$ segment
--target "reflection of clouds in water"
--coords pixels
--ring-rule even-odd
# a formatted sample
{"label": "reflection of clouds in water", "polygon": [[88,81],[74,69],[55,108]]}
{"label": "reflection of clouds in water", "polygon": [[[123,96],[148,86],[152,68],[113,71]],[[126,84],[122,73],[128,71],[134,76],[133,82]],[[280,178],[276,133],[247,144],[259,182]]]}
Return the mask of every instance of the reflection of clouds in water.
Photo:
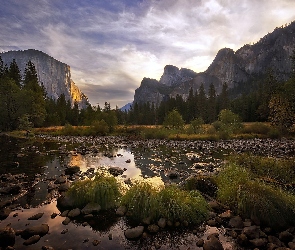
{"label": "reflection of clouds in water", "polygon": [[[122,175],[126,178],[133,178],[141,175],[141,170],[136,167],[134,160],[134,156],[131,152],[126,149],[120,149],[116,150],[112,149],[109,154],[102,153],[94,154],[83,155],[79,154],[71,154],[69,158],[69,166],[79,166],[82,172],[88,171],[86,169],[93,168],[98,169],[101,167],[118,167],[122,169],[126,169]],[[105,155],[110,155],[114,157],[111,157]],[[126,163],[127,160],[130,163]]]}

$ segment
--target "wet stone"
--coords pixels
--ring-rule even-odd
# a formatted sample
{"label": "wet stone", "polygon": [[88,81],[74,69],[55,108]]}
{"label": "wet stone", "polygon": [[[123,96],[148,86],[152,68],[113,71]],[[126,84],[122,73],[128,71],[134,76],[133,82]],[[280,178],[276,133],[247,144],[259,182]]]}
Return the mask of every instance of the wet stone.
{"label": "wet stone", "polygon": [[38,213],[28,218],[28,220],[37,220],[41,218],[44,214],[45,213]]}
{"label": "wet stone", "polygon": [[23,245],[27,245],[25,246],[31,245],[37,243],[40,239],[41,238],[40,235],[34,235],[32,236],[28,239],[25,241],[24,241]]}
{"label": "wet stone", "polygon": [[124,233],[125,237],[128,239],[134,239],[138,238],[142,235],[144,230],[144,226],[137,226],[137,227],[129,229],[127,229]]}

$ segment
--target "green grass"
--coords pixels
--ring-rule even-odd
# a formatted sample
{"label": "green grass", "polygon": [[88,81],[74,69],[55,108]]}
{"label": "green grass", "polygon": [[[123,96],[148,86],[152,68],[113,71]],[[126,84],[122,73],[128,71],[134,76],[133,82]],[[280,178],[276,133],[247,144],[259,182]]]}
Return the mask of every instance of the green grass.
{"label": "green grass", "polygon": [[67,193],[74,199],[76,207],[84,207],[87,203],[92,202],[98,203],[103,210],[115,207],[118,203],[121,196],[120,186],[119,182],[117,182],[116,178],[110,175],[106,172],[98,172],[92,181],[88,179],[80,181],[76,181],[71,187]]}
{"label": "green grass", "polygon": [[295,225],[295,195],[282,189],[266,183],[259,178],[258,179],[257,173],[254,173],[246,167],[238,165],[234,163],[230,163],[224,170],[220,172],[216,179],[218,188],[217,195],[218,200],[226,205],[230,206],[235,213],[239,214],[245,218],[258,218],[263,226],[269,226],[275,229],[284,228],[291,225]]}
{"label": "green grass", "polygon": [[155,222],[162,217],[172,222],[181,222],[186,221],[194,224],[198,224],[202,222],[207,218],[208,212],[208,204],[198,191],[188,191],[182,190],[178,187],[173,185],[160,189],[156,189],[152,184],[142,181],[143,182],[138,182],[130,188],[122,199],[122,205],[126,205],[130,218],[140,223],[143,219],[148,218]]}

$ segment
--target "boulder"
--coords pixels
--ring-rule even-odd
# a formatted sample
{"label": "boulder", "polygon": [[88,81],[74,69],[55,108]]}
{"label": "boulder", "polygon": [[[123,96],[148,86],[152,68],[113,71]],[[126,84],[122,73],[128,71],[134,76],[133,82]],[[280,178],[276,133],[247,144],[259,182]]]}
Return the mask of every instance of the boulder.
{"label": "boulder", "polygon": [[144,231],[144,226],[137,226],[137,227],[129,229],[127,229],[124,233],[125,237],[128,239],[135,239],[140,237],[140,235],[141,237]]}
{"label": "boulder", "polygon": [[0,220],[3,220],[7,218],[11,212],[11,209],[9,208],[4,208],[0,210]]}
{"label": "boulder", "polygon": [[268,242],[271,243],[275,244],[277,247],[283,246],[282,245],[282,243],[277,237],[270,235],[266,238],[268,238]]}
{"label": "boulder", "polygon": [[81,211],[81,213],[85,215],[95,213],[99,213],[100,209],[101,211],[101,206],[97,203],[88,203]]}
{"label": "boulder", "polygon": [[24,241],[23,245],[27,245],[25,246],[31,245],[37,243],[40,239],[41,238],[40,235],[34,235],[32,236],[26,240]]}
{"label": "boulder", "polygon": [[59,176],[55,181],[54,183],[57,184],[61,184],[66,182],[67,180],[68,179],[64,176]]}
{"label": "boulder", "polygon": [[159,230],[159,226],[154,224],[152,224],[148,226],[148,231],[151,233],[157,233]]}
{"label": "boulder", "polygon": [[239,216],[234,216],[234,217],[230,219],[229,224],[230,227],[235,228],[243,228],[244,226],[244,224],[242,218]]}
{"label": "boulder", "polygon": [[165,228],[166,226],[166,219],[165,218],[161,218],[157,221],[159,222],[157,223],[160,228]]}
{"label": "boulder", "polygon": [[49,231],[49,226],[46,224],[42,224],[40,225],[28,227],[24,230],[22,231],[21,236],[21,237],[25,239],[29,239],[31,236],[36,235],[42,236],[46,235]]}
{"label": "boulder", "polygon": [[267,244],[267,240],[264,238],[255,238],[257,239],[249,240],[249,241],[252,245],[253,246],[256,248],[260,248],[265,246]]}
{"label": "boulder", "polygon": [[294,237],[289,231],[284,231],[279,234],[279,239],[284,242],[288,242],[287,243],[292,241]]}
{"label": "boulder", "polygon": [[65,170],[65,174],[67,175],[71,175],[70,176],[75,174],[79,172],[80,171],[80,167],[78,166],[69,166],[71,167],[67,167]]}
{"label": "boulder", "polygon": [[245,227],[242,232],[246,235],[248,239],[255,239],[260,237],[260,231],[259,227],[258,227],[254,225],[255,226]]}
{"label": "boulder", "polygon": [[75,208],[75,209],[70,210],[67,216],[70,218],[76,217],[80,215],[81,214],[81,210],[79,208]]}
{"label": "boulder", "polygon": [[71,221],[72,220],[68,217],[66,217],[64,221],[61,223],[64,225],[68,225]]}
{"label": "boulder", "polygon": [[5,228],[0,229],[0,248],[6,249],[5,248],[8,246],[14,246],[15,242],[15,232],[13,228],[9,227],[5,227]]}
{"label": "boulder", "polygon": [[214,237],[209,238],[211,239],[205,241],[203,245],[203,249],[206,250],[222,250],[224,249],[221,243],[218,238]]}
{"label": "boulder", "polygon": [[68,190],[70,187],[70,183],[68,182],[67,182],[60,184],[60,186],[58,188],[59,193],[60,192],[64,192]]}
{"label": "boulder", "polygon": [[74,201],[70,196],[66,195],[61,195],[57,200],[57,207],[62,211],[73,208],[74,206]]}
{"label": "boulder", "polygon": [[119,167],[110,167],[108,170],[110,174],[112,174],[114,176],[118,176],[123,174],[124,172],[124,170]]}
{"label": "boulder", "polygon": [[127,211],[127,208],[125,206],[121,206],[119,207],[118,207],[116,211],[116,215],[120,216],[124,216]]}
{"label": "boulder", "polygon": [[44,214],[45,213],[38,213],[28,218],[28,220],[37,220],[41,218]]}

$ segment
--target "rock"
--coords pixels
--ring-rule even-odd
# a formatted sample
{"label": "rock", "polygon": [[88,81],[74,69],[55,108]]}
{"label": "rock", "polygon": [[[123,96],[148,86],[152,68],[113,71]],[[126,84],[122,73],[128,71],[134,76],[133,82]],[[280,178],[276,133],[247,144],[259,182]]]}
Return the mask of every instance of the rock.
{"label": "rock", "polygon": [[78,166],[70,166],[72,167],[67,167],[65,170],[65,174],[68,175],[72,176],[73,175],[79,172],[80,171],[80,167]]}
{"label": "rock", "polygon": [[58,214],[54,212],[51,214],[51,219],[52,219],[56,218]]}
{"label": "rock", "polygon": [[174,170],[172,170],[168,173],[168,177],[171,179],[176,179],[178,177],[178,173]]}
{"label": "rock", "polygon": [[54,250],[54,248],[50,246],[42,246],[42,250]]}
{"label": "rock", "polygon": [[44,214],[45,213],[38,213],[28,218],[28,220],[37,220],[41,218]]}
{"label": "rock", "polygon": [[286,231],[284,231],[279,234],[279,239],[282,241],[287,243],[292,241],[294,237],[293,236],[290,232]]}
{"label": "rock", "polygon": [[62,212],[60,216],[63,217],[67,217],[67,216],[69,212],[69,210],[66,210]]}
{"label": "rock", "polygon": [[151,233],[157,233],[159,230],[159,226],[154,224],[152,224],[148,226],[148,231]]}
{"label": "rock", "polygon": [[267,249],[268,250],[273,250],[278,248],[278,246],[276,244],[272,243],[268,243],[266,247]]}
{"label": "rock", "polygon": [[221,209],[220,205],[215,201],[209,201],[208,204],[213,210],[217,211]]}
{"label": "rock", "polygon": [[75,209],[70,210],[67,216],[70,218],[76,217],[80,215],[81,214],[81,210],[79,208],[75,208]]}
{"label": "rock", "polygon": [[0,248],[6,249],[5,248],[8,246],[14,246],[15,242],[15,232],[13,228],[9,227],[5,227],[5,228],[0,229]]}
{"label": "rock", "polygon": [[203,239],[199,239],[196,243],[196,246],[199,247],[203,247],[204,243],[204,240]]}
{"label": "rock", "polygon": [[116,211],[116,215],[120,216],[124,216],[127,211],[127,208],[125,206],[121,206],[119,207],[118,207]]}
{"label": "rock", "polygon": [[64,192],[68,190],[70,187],[70,183],[68,182],[64,182],[66,183],[62,183],[58,188],[59,193],[60,192]]}
{"label": "rock", "polygon": [[49,226],[46,224],[42,224],[40,225],[28,227],[21,233],[21,237],[25,239],[27,239],[34,235],[44,236],[45,235],[49,232]]}
{"label": "rock", "polygon": [[282,243],[277,237],[270,235],[266,238],[268,238],[268,242],[271,243],[275,244],[277,247],[283,246],[282,245]]}
{"label": "rock", "polygon": [[40,239],[41,238],[40,235],[34,235],[32,236],[25,241],[24,241],[23,245],[27,245],[25,246],[31,245],[37,243]]}
{"label": "rock", "polygon": [[263,247],[267,244],[267,240],[264,238],[256,238],[258,239],[249,240],[250,243],[255,247],[259,248]]}
{"label": "rock", "polygon": [[64,221],[61,223],[64,225],[68,225],[71,221],[72,220],[68,217],[66,217]]}
{"label": "rock", "polygon": [[3,220],[7,218],[11,212],[11,209],[9,208],[4,208],[0,210],[0,220]]}
{"label": "rock", "polygon": [[211,239],[205,241],[203,245],[203,249],[206,250],[222,250],[224,249],[221,243],[218,238],[214,237],[209,238]]}
{"label": "rock", "polygon": [[73,208],[74,206],[74,202],[72,198],[67,195],[64,195],[60,196],[57,200],[57,207],[62,211]]}
{"label": "rock", "polygon": [[150,217],[146,217],[148,218],[144,218],[142,221],[142,223],[146,225],[150,225],[151,223],[152,218]]}
{"label": "rock", "polygon": [[246,235],[248,239],[255,239],[260,237],[260,229],[256,226],[251,226],[249,227],[245,227],[242,232]]}
{"label": "rock", "polygon": [[157,223],[160,228],[165,228],[166,226],[166,219],[165,218],[161,218],[157,221],[159,222]]}
{"label": "rock", "polygon": [[14,195],[19,194],[22,188],[21,184],[11,184],[8,186],[0,189],[0,193],[5,194],[10,194]]}
{"label": "rock", "polygon": [[94,245],[92,246],[97,246],[101,243],[100,242],[99,240],[93,240],[92,244]]}
{"label": "rock", "polygon": [[68,179],[64,176],[60,176],[55,180],[54,184],[61,184],[66,182],[67,180]]}
{"label": "rock", "polygon": [[125,237],[128,239],[134,239],[138,238],[143,234],[144,230],[144,226],[137,226],[137,227],[129,229],[127,229],[124,233]]}
{"label": "rock", "polygon": [[238,244],[242,246],[246,246],[248,244],[248,240],[247,236],[243,233],[239,235],[238,234],[237,240]]}
{"label": "rock", "polygon": [[58,187],[57,184],[52,183],[54,182],[49,182],[47,187],[48,191],[50,191],[56,189]]}
{"label": "rock", "polygon": [[289,242],[288,245],[290,249],[295,250],[295,242]]}
{"label": "rock", "polygon": [[110,174],[112,174],[114,176],[118,176],[123,174],[124,172],[124,170],[119,167],[110,167],[108,170]]}
{"label": "rock", "polygon": [[100,209],[101,211],[101,206],[97,203],[88,203],[81,211],[82,214],[86,215],[88,214],[99,213]]}
{"label": "rock", "polygon": [[208,220],[207,223],[207,225],[211,227],[215,227],[216,225],[216,221],[212,219],[213,220]]}
{"label": "rock", "polygon": [[229,222],[229,226],[233,228],[243,228],[244,226],[244,224],[242,218],[240,216],[236,216],[232,218],[231,218]]}
{"label": "rock", "polygon": [[220,214],[219,213],[219,217],[223,219],[229,219],[233,217],[232,212],[229,210],[228,210],[224,212]]}

